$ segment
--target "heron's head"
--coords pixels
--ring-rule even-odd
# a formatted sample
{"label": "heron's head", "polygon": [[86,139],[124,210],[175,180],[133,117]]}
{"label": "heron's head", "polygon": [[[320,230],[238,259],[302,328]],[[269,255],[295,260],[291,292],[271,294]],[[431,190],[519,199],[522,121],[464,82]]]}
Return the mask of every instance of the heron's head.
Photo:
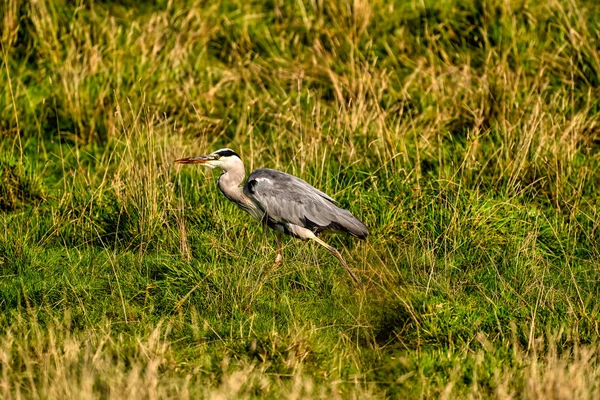
{"label": "heron's head", "polygon": [[200,164],[212,168],[219,168],[226,171],[242,163],[241,159],[237,153],[227,147],[223,149],[220,149],[210,154],[206,155],[184,158],[176,160],[175,163],[182,164]]}

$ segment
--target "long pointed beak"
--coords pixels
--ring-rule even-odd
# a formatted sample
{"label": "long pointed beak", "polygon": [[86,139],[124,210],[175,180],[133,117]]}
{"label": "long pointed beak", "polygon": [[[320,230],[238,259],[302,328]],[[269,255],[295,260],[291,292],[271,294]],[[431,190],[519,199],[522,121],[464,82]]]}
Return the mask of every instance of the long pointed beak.
{"label": "long pointed beak", "polygon": [[211,160],[210,156],[204,155],[203,156],[199,156],[193,157],[183,158],[175,160],[175,163],[180,164],[203,164]]}

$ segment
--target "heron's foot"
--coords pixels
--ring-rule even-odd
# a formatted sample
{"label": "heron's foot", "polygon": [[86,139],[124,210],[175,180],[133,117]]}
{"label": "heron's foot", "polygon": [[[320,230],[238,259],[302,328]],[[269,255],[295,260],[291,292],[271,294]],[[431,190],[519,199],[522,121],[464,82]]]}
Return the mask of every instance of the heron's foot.
{"label": "heron's foot", "polygon": [[280,266],[283,260],[283,249],[281,244],[280,233],[278,232],[275,237],[277,248],[277,253],[273,267],[276,268]]}
{"label": "heron's foot", "polygon": [[274,268],[276,268],[280,266],[283,260],[283,256],[281,252],[278,251],[276,256],[275,261],[273,265]]}

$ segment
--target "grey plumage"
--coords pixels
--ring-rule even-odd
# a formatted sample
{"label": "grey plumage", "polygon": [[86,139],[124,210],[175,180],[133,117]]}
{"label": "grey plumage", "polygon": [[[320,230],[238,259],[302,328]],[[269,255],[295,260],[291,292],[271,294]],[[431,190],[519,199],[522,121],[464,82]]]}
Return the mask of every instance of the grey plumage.
{"label": "grey plumage", "polygon": [[208,155],[178,159],[175,163],[186,164],[200,164],[213,168],[219,168],[224,171],[218,178],[218,187],[225,196],[255,218],[278,232],[277,238],[278,250],[275,264],[278,265],[282,259],[282,250],[279,239],[279,233],[284,233],[300,239],[315,241],[329,250],[343,265],[355,281],[360,282],[338,251],[316,236],[320,233],[326,231],[344,232],[364,240],[369,233],[367,227],[348,211],[337,206],[333,199],[298,177],[279,171],[265,168],[252,172],[242,189],[240,186],[245,177],[244,167],[239,155],[230,149],[221,149]]}
{"label": "grey plumage", "polygon": [[366,226],[348,211],[337,206],[332,198],[312,186],[298,177],[276,170],[262,168],[251,173],[244,187],[244,193],[253,200],[258,207],[264,212],[268,225],[287,234],[295,236],[288,226],[292,224],[306,228],[317,234],[326,231],[345,232],[364,240],[368,234]]}

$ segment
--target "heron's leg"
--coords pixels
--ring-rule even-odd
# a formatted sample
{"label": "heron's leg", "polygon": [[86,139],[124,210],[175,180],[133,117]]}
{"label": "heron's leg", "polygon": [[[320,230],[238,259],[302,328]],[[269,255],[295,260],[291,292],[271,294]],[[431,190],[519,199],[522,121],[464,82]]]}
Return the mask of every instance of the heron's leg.
{"label": "heron's leg", "polygon": [[343,265],[355,282],[359,284],[362,284],[361,280],[354,274],[340,254],[337,249],[329,245],[315,235],[309,238],[315,241],[324,247],[334,255]]}
{"label": "heron's leg", "polygon": [[283,252],[281,242],[281,235],[277,230],[276,235],[277,254],[276,256],[274,266],[275,268],[279,266],[281,263],[283,259]]}

